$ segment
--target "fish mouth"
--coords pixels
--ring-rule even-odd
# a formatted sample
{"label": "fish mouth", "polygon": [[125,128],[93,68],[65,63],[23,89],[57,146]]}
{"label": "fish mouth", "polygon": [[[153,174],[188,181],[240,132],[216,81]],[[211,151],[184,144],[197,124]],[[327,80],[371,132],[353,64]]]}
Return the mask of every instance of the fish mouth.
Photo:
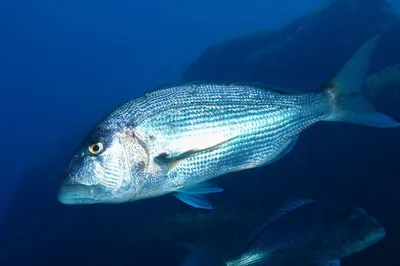
{"label": "fish mouth", "polygon": [[385,238],[386,232],[385,230],[382,226],[381,228],[377,228],[374,230],[363,236],[362,240],[360,242],[360,250],[373,245],[380,241],[384,236]]}
{"label": "fish mouth", "polygon": [[369,239],[367,244],[370,245],[377,243],[380,240],[386,235],[386,232],[384,228],[382,227],[378,229],[373,231],[370,235]]}
{"label": "fish mouth", "polygon": [[97,202],[93,194],[94,188],[93,190],[93,186],[89,186],[81,184],[75,183],[64,183],[60,188],[58,194],[58,201],[65,205],[88,204],[93,204]]}

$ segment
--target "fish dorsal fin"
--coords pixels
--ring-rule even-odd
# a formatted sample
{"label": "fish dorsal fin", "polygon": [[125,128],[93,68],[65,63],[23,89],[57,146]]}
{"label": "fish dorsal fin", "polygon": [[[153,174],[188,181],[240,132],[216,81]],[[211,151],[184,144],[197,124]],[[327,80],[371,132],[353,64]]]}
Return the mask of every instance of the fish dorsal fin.
{"label": "fish dorsal fin", "polygon": [[174,87],[189,86],[194,85],[192,86],[197,86],[207,84],[216,84],[210,81],[184,81],[186,82],[174,83],[166,83],[146,91],[146,94],[150,94],[157,91],[167,89]]}
{"label": "fish dorsal fin", "polygon": [[315,201],[314,200],[305,198],[293,198],[285,202],[285,204],[278,208],[274,215],[272,216],[256,230],[250,235],[246,244],[246,247],[249,248],[250,246],[258,237],[265,229],[267,226],[275,222],[281,218],[289,213],[290,213],[295,210],[311,203]]}
{"label": "fish dorsal fin", "polygon": [[297,94],[304,94],[304,92],[297,90],[287,88],[271,84],[256,82],[234,81],[230,82],[212,81],[192,81],[190,82],[186,82],[179,85],[183,85],[187,86],[192,85],[203,85],[212,84],[217,85],[234,86],[232,85],[242,86],[255,87],[264,89],[269,90],[275,92],[279,94],[287,95],[288,94],[292,95]]}
{"label": "fish dorsal fin", "polygon": [[293,198],[285,202],[285,204],[280,207],[277,211],[267,222],[268,224],[272,223],[276,221],[287,214],[301,207],[309,204],[313,202],[314,202],[314,200],[305,198]]}
{"label": "fish dorsal fin", "polygon": [[172,87],[187,86],[198,86],[210,84],[211,85],[217,85],[234,86],[232,85],[242,86],[255,87],[260,88],[284,95],[297,95],[306,93],[298,90],[297,90],[279,86],[272,84],[263,83],[255,82],[244,82],[236,81],[228,82],[216,81],[200,80],[198,81],[190,81],[174,84],[166,84],[159,86],[158,87],[148,91],[148,93],[151,92],[168,88]]}
{"label": "fish dorsal fin", "polygon": [[297,90],[287,88],[279,86],[277,86],[273,84],[260,83],[254,82],[234,82],[229,85],[238,85],[247,86],[256,87],[272,91],[279,94],[286,95],[293,95],[304,94],[304,92]]}

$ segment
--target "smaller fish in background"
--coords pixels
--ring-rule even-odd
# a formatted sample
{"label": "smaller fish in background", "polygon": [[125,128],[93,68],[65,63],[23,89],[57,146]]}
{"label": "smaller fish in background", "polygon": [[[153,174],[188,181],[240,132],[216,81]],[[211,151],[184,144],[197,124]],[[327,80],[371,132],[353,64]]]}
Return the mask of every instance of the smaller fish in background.
{"label": "smaller fish in background", "polygon": [[237,266],[260,265],[283,266],[312,266],[340,266],[341,259],[360,251],[376,243],[386,235],[385,231],[382,225],[362,208],[346,202],[326,201],[316,201],[309,199],[292,199],[282,207],[250,237],[245,247],[245,252],[237,257],[224,261],[192,245],[186,245],[191,251],[180,266],[198,265]]}

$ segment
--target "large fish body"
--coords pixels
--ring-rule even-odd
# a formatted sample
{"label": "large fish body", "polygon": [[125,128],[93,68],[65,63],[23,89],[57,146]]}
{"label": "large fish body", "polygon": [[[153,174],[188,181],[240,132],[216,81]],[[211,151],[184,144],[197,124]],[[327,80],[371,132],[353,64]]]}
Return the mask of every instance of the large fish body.
{"label": "large fish body", "polygon": [[308,199],[295,199],[289,201],[277,211],[277,213],[252,234],[245,246],[244,253],[226,260],[222,260],[210,252],[206,252],[192,245],[187,245],[191,251],[181,265],[228,266],[255,266],[259,265],[268,266],[340,266],[341,259],[356,253],[376,243],[386,235],[384,228],[377,220],[360,207],[346,202],[326,201],[316,201]]}
{"label": "large fish body", "polygon": [[236,171],[263,166],[280,158],[286,154],[293,148],[300,133],[309,126],[319,121],[340,121],[379,127],[394,127],[400,125],[396,121],[376,111],[360,93],[368,67],[368,63],[377,41],[376,36],[361,47],[327,86],[315,93],[289,93],[283,90],[240,84],[191,83],[163,88],[150,92],[119,107],[99,124],[95,128],[73,157],[66,171],[66,175],[59,194],[59,200],[66,204],[116,203],[138,200],[173,193],[181,200],[195,207],[211,208],[211,204],[207,201],[206,194],[222,190],[204,181]]}

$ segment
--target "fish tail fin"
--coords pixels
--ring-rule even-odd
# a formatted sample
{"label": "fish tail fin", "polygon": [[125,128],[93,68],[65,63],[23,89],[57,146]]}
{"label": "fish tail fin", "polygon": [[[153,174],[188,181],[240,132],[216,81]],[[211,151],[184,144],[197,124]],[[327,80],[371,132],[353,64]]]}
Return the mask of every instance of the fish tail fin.
{"label": "fish tail fin", "polygon": [[333,111],[331,115],[324,119],[326,121],[337,121],[346,122],[368,126],[377,127],[396,127],[400,125],[400,123],[396,121],[392,118],[382,113],[377,111],[362,93],[363,86],[366,78],[370,60],[378,42],[380,36],[375,36],[362,45],[342,68],[332,81],[325,87],[322,90],[326,92],[330,99],[330,104]]}
{"label": "fish tail fin", "polygon": [[224,266],[227,265],[214,254],[207,250],[207,251],[203,248],[199,248],[199,247],[192,244],[189,244],[185,243],[184,245],[187,250],[189,251],[188,253],[180,264],[180,266]]}

